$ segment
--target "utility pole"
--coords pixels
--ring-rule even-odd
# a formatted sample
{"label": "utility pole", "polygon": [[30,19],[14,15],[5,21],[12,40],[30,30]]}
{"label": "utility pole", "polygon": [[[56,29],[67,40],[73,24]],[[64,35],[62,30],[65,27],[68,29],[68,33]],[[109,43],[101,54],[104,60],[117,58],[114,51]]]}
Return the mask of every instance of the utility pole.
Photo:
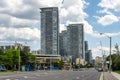
{"label": "utility pole", "polygon": [[109,67],[109,73],[111,73],[111,67],[112,63],[111,54],[111,50],[112,40],[111,36],[105,35],[107,34],[100,33],[100,35],[104,35],[109,38],[110,46],[110,52],[109,50],[110,54]]}
{"label": "utility pole", "polygon": [[15,41],[15,49],[19,50],[18,51],[18,71],[20,71],[20,51],[21,45]]}
{"label": "utility pole", "polygon": [[18,50],[19,52],[19,72],[20,70],[20,49]]}
{"label": "utility pole", "polygon": [[109,37],[110,41],[110,62],[109,71],[111,74],[111,67],[112,63],[111,54],[111,37]]}

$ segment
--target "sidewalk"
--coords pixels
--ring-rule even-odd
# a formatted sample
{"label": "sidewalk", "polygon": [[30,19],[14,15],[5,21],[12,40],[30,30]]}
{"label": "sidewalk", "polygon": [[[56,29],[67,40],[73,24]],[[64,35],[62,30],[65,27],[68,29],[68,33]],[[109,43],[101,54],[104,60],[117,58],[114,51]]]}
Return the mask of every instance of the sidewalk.
{"label": "sidewalk", "polygon": [[[117,76],[120,76],[120,75],[116,75],[114,72],[108,73],[110,72],[105,72],[103,73],[104,77],[103,75],[103,80],[120,80],[120,78]],[[116,76],[118,77],[115,77]]]}
{"label": "sidewalk", "polygon": [[120,74],[113,72],[110,73],[119,80],[120,80]]}

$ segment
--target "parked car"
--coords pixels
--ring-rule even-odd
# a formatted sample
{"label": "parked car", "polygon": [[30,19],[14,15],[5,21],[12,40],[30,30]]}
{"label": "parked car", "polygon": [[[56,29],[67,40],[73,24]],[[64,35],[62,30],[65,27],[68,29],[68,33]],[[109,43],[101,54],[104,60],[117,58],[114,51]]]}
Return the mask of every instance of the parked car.
{"label": "parked car", "polygon": [[104,70],[101,68],[96,69],[99,71],[97,72],[100,72]]}
{"label": "parked car", "polygon": [[6,71],[8,70],[4,67],[6,66],[0,65],[0,71]]}

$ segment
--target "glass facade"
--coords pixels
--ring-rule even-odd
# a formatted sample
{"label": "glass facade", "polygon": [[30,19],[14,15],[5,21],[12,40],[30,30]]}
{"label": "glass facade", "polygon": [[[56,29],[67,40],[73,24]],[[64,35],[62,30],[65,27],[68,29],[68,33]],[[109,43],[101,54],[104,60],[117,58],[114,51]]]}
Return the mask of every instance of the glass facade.
{"label": "glass facade", "polygon": [[72,61],[75,62],[77,58],[84,59],[85,59],[84,46],[84,33],[83,24],[71,24],[67,27],[68,35],[68,48],[67,52],[68,50],[68,55],[71,55],[72,57]]}
{"label": "glass facade", "polygon": [[60,55],[65,57],[66,55],[67,57],[67,31],[65,30],[66,31],[62,31],[59,35],[59,51]]}
{"label": "glass facade", "polygon": [[58,41],[59,26],[58,23],[59,25],[58,21],[59,23],[58,18],[58,8],[56,7],[51,7],[49,8],[41,8],[41,50],[42,54],[59,54]]}

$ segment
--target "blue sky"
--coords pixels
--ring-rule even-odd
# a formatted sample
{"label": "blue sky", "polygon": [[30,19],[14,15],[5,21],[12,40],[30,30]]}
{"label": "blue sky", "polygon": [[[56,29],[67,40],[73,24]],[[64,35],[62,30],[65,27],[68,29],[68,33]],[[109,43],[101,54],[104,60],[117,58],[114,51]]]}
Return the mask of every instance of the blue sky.
{"label": "blue sky", "polygon": [[40,18],[40,12],[39,8],[46,7],[59,7],[60,28],[60,33],[62,30],[66,30],[66,25],[73,23],[82,23],[84,24],[85,40],[87,40],[89,44],[89,49],[91,49],[93,54],[94,59],[97,56],[101,56],[100,50],[101,46],[100,45],[100,41],[102,42],[102,46],[106,53],[107,55],[109,52],[109,40],[106,36],[102,36],[98,34],[101,33],[101,32],[107,35],[112,37],[112,49],[114,49],[114,46],[117,42],[119,46],[120,44],[120,39],[119,41],[120,33],[120,8],[120,0],[70,0],[64,0],[63,4],[62,3],[63,0],[0,0],[0,38],[1,42],[0,43],[3,44],[14,43],[14,41],[25,43],[27,42],[28,43],[24,45],[30,45],[32,50],[36,50],[40,48],[40,38],[41,40],[40,33],[40,23],[41,25]]}
{"label": "blue sky", "polygon": [[[119,3],[116,2],[111,0],[86,0],[89,4],[85,10],[83,11],[88,12],[86,13],[90,16],[86,19],[88,21],[90,25],[92,25],[94,31],[97,31],[97,33],[103,33],[107,34],[107,35],[112,37],[112,44],[113,50],[115,45],[117,42],[119,46],[120,42],[119,39],[120,35],[119,33],[120,31],[120,25],[119,27],[120,23],[120,13],[119,15],[120,10],[116,11],[114,10],[118,8],[113,6],[115,5],[111,5],[113,4],[110,5],[114,7],[112,8],[107,7],[108,5],[107,1],[108,2],[111,2],[117,6],[119,6],[120,8]],[[90,41],[89,42],[89,46],[93,51],[93,57],[97,56],[97,52],[100,56],[102,54],[98,53],[101,51],[99,51],[100,45],[100,40],[102,43],[103,49],[106,50],[106,53],[108,56],[109,52],[109,38],[105,37],[103,37],[101,38],[98,34],[99,38],[98,37],[94,37],[92,36],[86,35],[86,40]],[[104,17],[107,15],[113,15],[117,17],[118,19],[118,21],[114,20],[114,17],[110,16],[113,21],[111,24],[110,22],[106,25],[104,25],[104,22],[107,22],[107,18]],[[103,24],[102,22],[101,24],[95,16],[99,17],[98,16],[101,18],[102,16],[105,20],[104,19]],[[105,10],[106,8],[106,12],[102,13],[99,12]],[[106,7],[102,7],[98,5],[100,4],[104,6],[106,6]],[[106,2],[106,5],[105,3]],[[109,18],[108,19],[109,21]]]}

